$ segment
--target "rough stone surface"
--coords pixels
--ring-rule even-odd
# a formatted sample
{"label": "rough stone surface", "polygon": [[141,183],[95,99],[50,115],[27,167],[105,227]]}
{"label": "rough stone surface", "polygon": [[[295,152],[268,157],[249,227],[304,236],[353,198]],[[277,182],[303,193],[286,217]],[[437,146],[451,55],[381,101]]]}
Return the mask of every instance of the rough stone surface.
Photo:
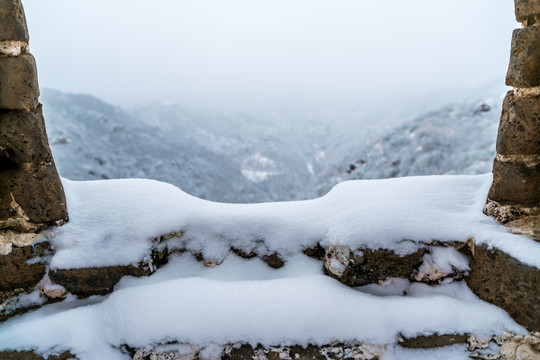
{"label": "rough stone surface", "polygon": [[24,11],[23,7],[20,0],[0,0],[0,41],[15,40],[28,42],[29,38]]}
{"label": "rough stone surface", "polygon": [[58,269],[49,271],[49,277],[55,283],[64,287],[69,292],[82,297],[86,297],[94,295],[104,295],[113,291],[115,284],[124,276],[129,275],[138,277],[151,275],[151,270],[140,267],[130,266],[113,266],[111,267],[72,269]]}
{"label": "rough stone surface", "polygon": [[0,109],[6,109],[30,111],[34,110],[38,104],[39,88],[37,78],[37,71],[34,57],[30,54],[24,54],[19,56],[11,57],[0,56]]}
{"label": "rough stone surface", "polygon": [[536,215],[534,216],[524,216],[518,219],[509,222],[505,225],[510,229],[512,233],[529,237],[538,241],[540,241],[540,215]]}
{"label": "rough stone surface", "polygon": [[521,87],[534,87],[540,85],[540,27],[536,26],[528,26],[528,27],[514,30],[512,40],[510,62],[506,78],[506,83],[508,86]]}
{"label": "rough stone surface", "polygon": [[265,256],[261,259],[264,261],[271,267],[275,269],[278,269],[284,266],[285,263],[284,262],[277,253],[274,253],[268,256]]}
{"label": "rough stone surface", "polygon": [[152,348],[145,348],[132,351],[132,360],[214,360],[218,359],[229,360],[319,360],[336,360],[340,359],[371,360],[379,359],[387,349],[383,346],[365,344],[351,344],[335,343],[330,345],[321,346],[309,345],[305,347],[299,346],[270,346],[264,347],[260,345],[256,347],[248,345],[234,344],[226,346],[221,355],[217,357],[214,355],[206,356],[205,351],[191,346],[191,351],[185,351],[181,353],[176,351],[160,351],[159,346]]}
{"label": "rough stone surface", "polygon": [[515,203],[525,205],[532,205],[540,204],[540,162],[533,164],[517,161],[502,161],[496,157],[493,167],[493,183],[489,192],[488,198],[499,203]]}
{"label": "rough stone surface", "polygon": [[540,15],[540,0],[515,0],[515,9],[516,21],[523,22],[536,15]]}
{"label": "rough stone surface", "polygon": [[46,268],[45,264],[39,263],[29,265],[25,263],[30,259],[42,257],[50,251],[50,244],[46,242],[40,242],[35,244],[23,247],[14,247],[11,253],[0,257],[0,282],[0,291],[10,291],[17,288],[25,288],[35,286],[44,276]]}
{"label": "rough stone surface", "polygon": [[[325,273],[328,275],[337,279],[344,284],[350,286],[361,286],[369,284],[381,282],[389,278],[397,277],[398,278],[410,278],[414,271],[422,264],[424,255],[426,250],[422,249],[414,253],[402,257],[389,250],[380,249],[380,250],[363,249],[352,253],[354,256],[352,261],[347,261],[347,265],[343,268],[340,277],[329,269],[328,264],[333,263],[330,261],[325,261]],[[331,257],[330,253],[327,257]]]}
{"label": "rough stone surface", "polygon": [[18,204],[31,223],[48,225],[62,223],[68,220],[64,191],[55,167],[49,147],[43,119],[41,105],[32,112],[8,111],[0,111],[0,228],[10,228],[17,231],[35,231],[35,229],[25,228],[24,224],[13,225],[7,220],[17,216],[17,211],[13,208],[12,203]]}
{"label": "rough stone surface", "polygon": [[486,244],[473,249],[470,264],[470,274],[466,281],[471,290],[481,299],[494,304],[506,310],[516,321],[530,330],[536,331],[540,330],[540,270],[523,264],[507,254],[497,249],[488,250]]}
{"label": "rough stone surface", "polygon": [[399,342],[400,346],[408,348],[431,348],[442,347],[457,344],[463,344],[467,343],[469,336],[466,334],[435,334],[427,336],[419,336],[411,338],[402,337]]}
{"label": "rough stone surface", "polygon": [[61,354],[57,355],[53,355],[46,357],[46,358],[31,351],[7,351],[5,352],[0,352],[0,360],[67,360],[78,359],[74,355],[67,351]]}
{"label": "rough stone surface", "polygon": [[8,40],[10,41],[0,41],[0,55],[11,56],[18,56],[22,54],[27,53],[29,50],[28,43],[23,41],[14,41]]}
{"label": "rough stone surface", "polygon": [[342,279],[348,268],[355,266],[361,263],[364,259],[363,252],[359,251],[354,253],[346,246],[329,246],[325,253],[324,260],[324,267],[327,274],[337,279]]}
{"label": "rough stone surface", "polygon": [[364,344],[345,344],[337,343],[332,345],[320,346],[309,345],[305,347],[297,346],[287,346],[265,347],[259,346],[255,348],[248,345],[229,347],[222,356],[221,358],[225,360],[250,360],[255,359],[264,360],[309,360],[335,360],[342,359],[373,360],[378,359],[383,355],[386,350],[383,346]]}
{"label": "rough stone surface", "polygon": [[498,154],[507,155],[540,154],[540,95],[523,97],[519,96],[515,96],[513,91],[509,91],[504,100],[503,107],[496,145]]}

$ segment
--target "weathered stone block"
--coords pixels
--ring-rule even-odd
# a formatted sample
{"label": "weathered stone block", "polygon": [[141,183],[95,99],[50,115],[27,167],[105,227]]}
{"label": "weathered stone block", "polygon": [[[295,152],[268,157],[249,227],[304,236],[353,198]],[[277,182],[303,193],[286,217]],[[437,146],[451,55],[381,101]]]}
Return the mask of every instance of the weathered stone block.
{"label": "weathered stone block", "polygon": [[[67,214],[65,198],[62,185],[53,164],[49,163],[42,168],[15,170],[0,172],[0,205],[0,225],[2,225],[1,221],[14,216],[18,216],[27,217],[29,222],[35,224],[44,224],[37,229],[40,230],[49,225],[61,224],[67,221]],[[14,230],[23,232],[28,231],[36,231],[28,228],[7,227]]]}
{"label": "weathered stone block", "polygon": [[57,355],[42,356],[37,354],[32,351],[4,351],[0,353],[0,360],[68,360],[79,359],[75,356],[67,351]]}
{"label": "weathered stone block", "polygon": [[23,7],[20,0],[0,0],[0,41],[15,40],[28,42],[29,38],[25,16]]}
{"label": "weathered stone block", "polygon": [[493,167],[493,183],[489,192],[488,198],[492,200],[503,204],[514,203],[525,205],[535,205],[540,204],[540,162],[535,164],[524,161],[518,161],[519,157],[515,156],[515,161],[502,161],[496,158]]}
{"label": "weathered stone block", "polygon": [[400,256],[391,251],[383,249],[376,250],[364,249],[360,251],[353,252],[343,247],[334,247],[327,248],[325,256],[324,266],[326,274],[338,280],[342,283],[349,286],[361,286],[380,282],[390,278],[410,278],[415,270],[422,264],[424,255],[427,250],[421,249],[414,253],[404,256]]}
{"label": "weathered stone block", "polygon": [[58,269],[49,271],[49,277],[54,283],[64,286],[69,292],[82,297],[86,297],[94,295],[104,295],[113,291],[115,284],[124,276],[129,275],[137,277],[148,276],[152,272],[142,267],[128,266],[110,266],[112,267],[69,269]]}
{"label": "weathered stone block", "polygon": [[506,78],[506,85],[516,87],[534,87],[540,85],[540,27],[536,26],[530,26],[528,27],[514,30],[512,38],[510,62]]}
{"label": "weathered stone block", "polygon": [[0,256],[0,281],[0,291],[8,291],[19,288],[25,288],[32,287],[38,284],[45,274],[46,267],[45,264],[37,263],[28,265],[26,262],[34,258],[43,256],[49,250],[50,246],[47,242],[42,242],[37,244],[23,247],[14,247],[10,254]]}
{"label": "weathered stone block", "polygon": [[53,160],[49,146],[41,105],[32,112],[12,111],[0,111],[0,171],[19,169],[29,166],[30,163],[36,164],[49,163]]}
{"label": "weathered stone block", "polygon": [[6,109],[32,111],[38,106],[39,89],[35,59],[31,54],[25,54],[15,57],[6,57],[0,56],[0,109]]}
{"label": "weathered stone block", "polygon": [[540,0],[515,0],[515,9],[516,21],[523,22],[536,15],[540,15]]}
{"label": "weathered stone block", "polygon": [[408,338],[404,337],[399,341],[399,345],[406,348],[434,348],[448,346],[456,344],[465,344],[470,336],[466,334],[435,334],[433,335],[420,335],[413,338]]}
{"label": "weathered stone block", "polygon": [[509,91],[507,94],[503,104],[503,108],[496,145],[498,154],[507,155],[515,155],[540,154],[540,96],[515,96],[513,91]]}
{"label": "weathered stone block", "polygon": [[530,330],[536,331],[540,330],[540,270],[523,264],[507,254],[497,249],[488,249],[485,244],[474,249],[472,258],[470,262],[470,274],[466,281],[471,290],[480,298],[496,305],[507,311],[516,321]]}
{"label": "weathered stone block", "polygon": [[[6,111],[0,111],[0,228],[11,228],[18,231],[28,231],[28,229],[6,226],[5,221],[13,217],[20,216],[19,207],[31,223],[52,224],[58,221],[63,222],[67,221],[67,211],[64,191],[55,167],[49,147],[40,105],[34,112]],[[13,206],[14,202],[18,205]]]}

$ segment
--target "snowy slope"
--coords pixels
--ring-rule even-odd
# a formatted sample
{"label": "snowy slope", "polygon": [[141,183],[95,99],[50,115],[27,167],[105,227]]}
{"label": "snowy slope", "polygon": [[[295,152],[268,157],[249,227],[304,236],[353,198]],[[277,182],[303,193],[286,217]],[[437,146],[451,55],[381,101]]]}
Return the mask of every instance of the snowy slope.
{"label": "snowy slope", "polygon": [[339,181],[360,178],[385,178],[399,176],[433,174],[478,174],[490,171],[501,103],[499,86],[478,92],[474,98],[486,94],[483,100],[456,103],[414,118],[409,113],[430,107],[427,103],[409,105],[414,110],[384,105],[371,106],[303,105],[279,108],[211,109],[192,108],[176,104],[155,104],[142,106],[130,111],[120,109],[87,95],[65,94],[44,88],[42,97],[51,146],[61,176],[75,180],[136,177],[166,181],[195,196],[215,201],[236,202],[278,201],[311,198],[322,195]]}
{"label": "snowy slope", "polygon": [[332,186],[344,180],[359,179],[374,179],[421,175],[466,174],[479,174],[491,172],[495,151],[495,143],[502,104],[502,98],[489,98],[481,101],[465,102],[449,105],[417,117],[388,131],[384,136],[359,146],[333,167],[327,167],[311,182],[319,195],[326,193]]}

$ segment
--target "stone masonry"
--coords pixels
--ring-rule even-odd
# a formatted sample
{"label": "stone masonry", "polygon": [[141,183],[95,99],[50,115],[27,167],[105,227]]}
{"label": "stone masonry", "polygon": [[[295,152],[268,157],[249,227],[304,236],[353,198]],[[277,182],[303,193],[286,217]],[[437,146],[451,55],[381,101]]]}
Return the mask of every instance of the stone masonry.
{"label": "stone masonry", "polygon": [[0,0],[0,251],[7,253],[8,243],[18,243],[14,239],[24,237],[23,233],[35,233],[51,225],[64,223],[68,220],[63,189],[49,148],[41,106],[38,101],[39,91],[35,59],[28,51],[29,38],[23,8],[20,0]]}
{"label": "stone masonry", "polygon": [[506,84],[515,88],[508,92],[504,101],[497,139],[497,153],[493,168],[493,183],[489,193],[485,212],[489,215],[495,216],[499,221],[508,225],[513,232],[529,236],[540,241],[540,22],[540,0],[515,0],[516,19],[523,24],[522,28],[514,30],[512,38],[510,60],[506,80]]}
{"label": "stone masonry", "polygon": [[38,101],[39,91],[35,59],[28,51],[29,37],[23,8],[20,0],[0,0],[0,275],[0,301],[15,290],[19,292],[37,284],[45,273],[45,265],[37,263],[29,267],[24,263],[49,246],[46,242],[35,242],[41,236],[37,233],[52,225],[59,225],[67,222],[68,218],[64,192],[49,148],[41,106]]}

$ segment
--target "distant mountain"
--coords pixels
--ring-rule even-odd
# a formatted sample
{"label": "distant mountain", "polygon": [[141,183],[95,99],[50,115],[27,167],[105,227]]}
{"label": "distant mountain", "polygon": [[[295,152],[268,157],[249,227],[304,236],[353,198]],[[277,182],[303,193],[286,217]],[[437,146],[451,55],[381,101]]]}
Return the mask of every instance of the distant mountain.
{"label": "distant mountain", "polygon": [[44,88],[41,98],[44,108],[51,148],[61,176],[75,180],[138,177],[155,179],[172,183],[194,196],[223,202],[245,202],[268,201],[292,199],[301,191],[312,175],[305,166],[306,158],[310,157],[310,143],[305,141],[298,128],[288,126],[286,122],[275,124],[264,118],[238,113],[214,112],[193,112],[176,105],[155,104],[129,112],[105,103],[93,96],[68,94]]}
{"label": "distant mountain", "polygon": [[480,101],[455,103],[412,119],[406,115],[412,108],[400,110],[399,106],[376,109],[362,105],[357,107],[301,106],[231,110],[191,108],[176,103],[147,105],[128,111],[106,103],[90,95],[68,94],[43,88],[41,98],[44,108],[51,148],[61,176],[75,180],[136,177],[156,179],[174,184],[190,194],[206,199],[225,202],[256,202],[304,199],[322,195],[339,181],[360,178],[379,178],[414,175],[460,173],[481,173],[490,171],[501,103],[499,96]]}
{"label": "distant mountain", "polygon": [[456,103],[417,117],[391,130],[384,136],[356,149],[336,166],[328,166],[313,179],[312,188],[319,195],[327,192],[334,184],[345,180],[387,178],[420,175],[460,174],[478,174],[490,172],[495,154],[495,144],[502,103],[502,97],[480,101]]}

